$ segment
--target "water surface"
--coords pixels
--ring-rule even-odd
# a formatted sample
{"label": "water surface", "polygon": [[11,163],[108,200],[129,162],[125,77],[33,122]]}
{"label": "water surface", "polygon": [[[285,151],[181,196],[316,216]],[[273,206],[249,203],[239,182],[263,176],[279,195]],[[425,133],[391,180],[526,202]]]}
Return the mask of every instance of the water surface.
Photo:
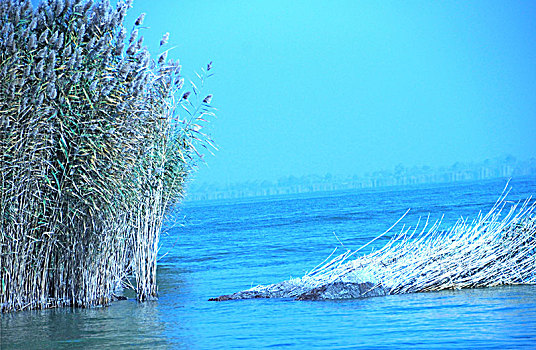
{"label": "water surface", "polygon": [[[139,304],[132,300],[116,302],[109,307],[85,310],[67,309],[21,312],[1,316],[1,349],[27,348],[133,348],[169,349],[228,348],[387,348],[533,348],[536,343],[536,286],[520,286],[388,296],[358,300],[302,302],[285,299],[247,300],[216,303],[208,302],[208,298],[245,289],[255,285],[273,283],[302,275],[322,261],[338,246],[341,251],[358,248],[386,230],[410,208],[410,212],[393,232],[428,218],[432,221],[442,218],[445,229],[461,217],[475,217],[478,212],[489,210],[503,189],[506,179],[482,182],[299,195],[272,198],[186,203],[183,208],[167,225],[168,229],[163,237],[159,270],[159,302]],[[536,193],[536,178],[512,180],[509,200],[518,201]],[[390,234],[375,242],[376,247],[381,246]]]}

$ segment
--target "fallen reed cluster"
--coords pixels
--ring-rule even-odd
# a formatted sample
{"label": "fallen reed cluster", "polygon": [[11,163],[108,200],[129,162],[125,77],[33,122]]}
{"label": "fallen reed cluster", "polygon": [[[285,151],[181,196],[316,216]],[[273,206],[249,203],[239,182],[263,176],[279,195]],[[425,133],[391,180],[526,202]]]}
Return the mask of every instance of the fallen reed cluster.
{"label": "fallen reed cluster", "polygon": [[[162,221],[168,207],[182,198],[184,183],[199,154],[196,147],[211,145],[209,137],[201,131],[206,117],[213,115],[209,96],[203,98],[192,82],[193,94],[185,90],[179,62],[167,59],[167,50],[152,60],[141,35],[144,13],[137,19],[128,37],[123,23],[131,1],[119,1],[114,8],[107,1],[45,0],[34,10],[29,0],[1,0],[0,5],[0,244],[0,311],[53,307],[67,305],[81,307],[108,304],[117,288],[128,286],[135,288],[139,301],[157,297],[156,260]],[[209,75],[210,64],[200,76],[200,87]],[[161,47],[167,43],[167,33],[161,43]]]}
{"label": "fallen reed cluster", "polygon": [[302,277],[266,286],[258,286],[248,290],[220,297],[212,300],[222,300],[252,298],[288,297],[304,300],[355,298],[371,296],[436,291],[451,289],[474,288],[520,284],[536,284],[536,219],[534,215],[535,203],[528,200],[523,203],[511,205],[505,201],[505,197],[501,197],[487,215],[480,214],[473,222],[461,219],[448,230],[440,230],[440,222],[429,225],[427,221],[422,228],[405,228],[391,238],[382,248],[351,260],[358,252],[369,244],[356,251],[348,251],[332,259],[331,256],[323,263]]}

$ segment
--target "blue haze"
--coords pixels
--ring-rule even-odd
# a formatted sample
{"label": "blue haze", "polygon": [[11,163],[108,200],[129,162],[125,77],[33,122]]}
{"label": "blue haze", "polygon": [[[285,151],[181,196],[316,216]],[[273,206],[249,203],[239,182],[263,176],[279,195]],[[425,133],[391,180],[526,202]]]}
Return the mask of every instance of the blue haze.
{"label": "blue haze", "polygon": [[509,153],[522,160],[536,156],[536,84],[536,3],[528,1],[449,1],[443,2],[401,1],[206,1],[136,0],[128,20],[132,22],[139,13],[146,12],[146,40],[153,52],[158,52],[157,44],[162,33],[170,32],[171,55],[182,60],[185,74],[189,77],[209,61],[213,61],[216,75],[209,81],[207,90],[214,93],[213,103],[219,109],[218,117],[209,128],[220,148],[215,157],[207,156],[207,166],[201,166],[196,178],[200,182],[231,182],[258,179],[274,180],[287,175],[327,174],[351,175],[382,169],[393,169],[399,162],[409,167],[416,165],[449,166],[455,162],[480,161]]}

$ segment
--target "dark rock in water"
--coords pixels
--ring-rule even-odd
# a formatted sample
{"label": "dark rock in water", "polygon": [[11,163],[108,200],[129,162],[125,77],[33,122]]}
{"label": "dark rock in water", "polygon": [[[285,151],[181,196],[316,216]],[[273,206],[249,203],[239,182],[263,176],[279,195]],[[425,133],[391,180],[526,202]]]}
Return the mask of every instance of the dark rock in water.
{"label": "dark rock in water", "polygon": [[386,295],[385,291],[382,287],[376,286],[372,283],[368,282],[361,283],[343,282],[338,281],[315,288],[296,297],[297,300],[323,300],[346,299],[352,299]]}
{"label": "dark rock in water", "polygon": [[297,286],[288,281],[283,282],[264,286],[258,286],[254,288],[247,290],[227,295],[223,295],[219,297],[215,298],[210,298],[209,301],[224,301],[231,300],[248,299],[271,298],[291,298],[303,293],[305,290],[297,290]]}
{"label": "dark rock in water", "polygon": [[361,298],[387,295],[385,289],[369,282],[359,283],[337,281],[308,290],[301,289],[291,284],[284,282],[267,286],[260,286],[252,289],[218,297],[209,299],[209,301],[223,301],[245,299],[270,298],[294,298],[297,300],[325,300],[348,299]]}
{"label": "dark rock in water", "polygon": [[223,295],[215,298],[209,298],[208,301],[226,301],[236,299],[238,298],[233,298],[232,295]]}
{"label": "dark rock in water", "polygon": [[243,292],[239,292],[228,295],[224,295],[214,298],[210,298],[209,301],[226,301],[230,300],[251,299],[268,298],[272,297],[268,293],[264,293],[256,291],[241,291]]}

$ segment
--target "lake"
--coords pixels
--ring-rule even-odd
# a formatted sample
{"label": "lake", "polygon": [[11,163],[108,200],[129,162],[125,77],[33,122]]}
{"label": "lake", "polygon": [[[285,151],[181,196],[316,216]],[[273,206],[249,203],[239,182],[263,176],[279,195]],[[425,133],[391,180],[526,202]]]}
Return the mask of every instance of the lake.
{"label": "lake", "polygon": [[[351,349],[364,348],[536,348],[536,286],[514,286],[480,289],[399,295],[340,301],[296,301],[288,299],[260,299],[209,303],[209,298],[249,288],[258,284],[269,284],[301,276],[321,262],[337,247],[342,251],[358,248],[385,231],[409,209],[409,213],[391,233],[397,233],[404,225],[415,225],[420,217],[436,220],[444,215],[442,227],[447,228],[462,216],[473,218],[481,211],[489,210],[506,186],[506,179],[491,181],[349,191],[208,202],[187,202],[167,223],[163,234],[159,272],[159,301],[140,304],[131,299],[115,302],[107,308],[28,311],[1,315],[1,349],[124,348],[128,349],[287,348]],[[536,194],[536,177],[510,180],[511,191],[507,199],[515,202]],[[378,248],[390,238],[389,234],[365,249]]]}

